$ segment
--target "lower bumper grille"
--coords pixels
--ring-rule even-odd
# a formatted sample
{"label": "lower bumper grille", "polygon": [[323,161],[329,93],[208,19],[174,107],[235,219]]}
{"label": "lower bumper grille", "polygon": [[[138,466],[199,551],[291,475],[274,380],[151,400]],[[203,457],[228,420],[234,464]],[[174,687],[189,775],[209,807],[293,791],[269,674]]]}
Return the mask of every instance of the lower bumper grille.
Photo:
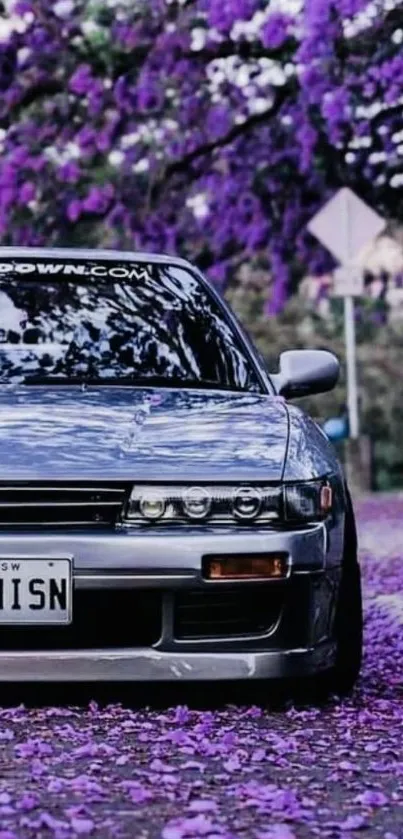
{"label": "lower bumper grille", "polygon": [[0,651],[29,650],[43,650],[99,648],[121,648],[151,646],[160,639],[162,624],[162,598],[159,592],[153,592],[130,590],[107,591],[99,590],[75,590],[73,598],[73,622],[67,626],[54,626],[0,627]]}
{"label": "lower bumper grille", "polygon": [[264,635],[276,624],[279,618],[283,602],[283,590],[278,584],[272,587],[217,590],[183,592],[175,596],[174,637],[180,640],[232,637],[251,635]]}
{"label": "lower bumper grille", "polygon": [[83,485],[56,481],[51,484],[20,482],[16,483],[0,484],[0,528],[5,526],[10,528],[71,526],[110,527],[114,526],[120,514],[127,492],[127,487],[117,484],[103,484],[98,482]]}

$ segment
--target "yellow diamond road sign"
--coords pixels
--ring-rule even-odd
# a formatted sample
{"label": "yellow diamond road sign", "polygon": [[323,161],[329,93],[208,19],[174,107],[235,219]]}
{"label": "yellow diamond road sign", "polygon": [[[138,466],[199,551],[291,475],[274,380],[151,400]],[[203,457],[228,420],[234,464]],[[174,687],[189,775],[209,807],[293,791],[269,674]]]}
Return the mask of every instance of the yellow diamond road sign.
{"label": "yellow diamond road sign", "polygon": [[308,229],[330,252],[337,259],[341,265],[348,265],[354,262],[364,247],[379,235],[386,225],[385,220],[356,195],[350,188],[342,187],[313,218],[308,225]]}

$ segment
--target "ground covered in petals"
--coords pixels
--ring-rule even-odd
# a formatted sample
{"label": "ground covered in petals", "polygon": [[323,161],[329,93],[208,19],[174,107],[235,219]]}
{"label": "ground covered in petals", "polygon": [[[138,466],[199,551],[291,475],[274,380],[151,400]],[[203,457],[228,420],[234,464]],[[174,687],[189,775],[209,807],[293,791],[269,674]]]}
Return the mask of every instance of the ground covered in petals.
{"label": "ground covered in petals", "polygon": [[366,651],[362,677],[353,697],[342,702],[335,698],[322,706],[289,704],[268,710],[257,706],[231,706],[205,709],[206,703],[178,704],[160,710],[120,704],[53,705],[25,706],[20,704],[0,708],[0,839],[66,838],[78,836],[178,839],[248,837],[255,839],[305,839],[316,836],[403,839],[403,498],[380,498],[359,503],[361,555],[365,579]]}

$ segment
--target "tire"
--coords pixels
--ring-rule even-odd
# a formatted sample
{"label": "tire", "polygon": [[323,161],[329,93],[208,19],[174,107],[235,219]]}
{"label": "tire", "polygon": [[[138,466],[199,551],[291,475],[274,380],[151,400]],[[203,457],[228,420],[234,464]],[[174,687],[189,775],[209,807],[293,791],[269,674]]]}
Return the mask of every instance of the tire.
{"label": "tire", "polygon": [[298,703],[307,704],[326,701],[331,693],[340,697],[350,694],[358,679],[361,667],[363,639],[363,621],[361,579],[361,573],[358,561],[358,544],[354,512],[349,492],[346,487],[346,508],[344,542],[341,576],[338,594],[334,627],[334,635],[337,647],[335,666],[330,670],[318,675],[305,677],[299,680],[277,681],[276,689],[271,680],[253,684],[242,683],[233,693],[233,701],[245,701],[245,694],[249,703],[267,705],[269,698],[271,702],[275,692],[275,702],[287,698],[291,698]]}
{"label": "tire", "polygon": [[329,691],[340,696],[351,692],[359,676],[362,661],[363,629],[362,595],[361,584],[361,572],[357,557],[357,538],[354,514],[350,496],[347,490],[347,502],[344,547],[344,551],[335,620],[335,638],[337,646],[336,662],[327,679]]}

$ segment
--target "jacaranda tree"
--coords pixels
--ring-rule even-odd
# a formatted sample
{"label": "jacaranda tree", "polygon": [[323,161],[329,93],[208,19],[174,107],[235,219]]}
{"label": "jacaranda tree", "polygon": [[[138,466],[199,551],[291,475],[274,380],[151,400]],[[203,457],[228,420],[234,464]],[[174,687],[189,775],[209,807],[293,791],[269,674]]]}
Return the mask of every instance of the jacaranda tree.
{"label": "jacaranda tree", "polygon": [[281,309],[298,265],[316,271],[327,267],[327,256],[305,232],[306,221],[340,185],[349,185],[388,218],[400,218],[403,210],[403,3],[393,0],[182,0],[7,0],[0,15],[0,240],[3,244],[26,245],[107,244],[111,246],[177,252],[196,260],[222,286],[244,260],[267,258],[273,279],[270,311]]}

